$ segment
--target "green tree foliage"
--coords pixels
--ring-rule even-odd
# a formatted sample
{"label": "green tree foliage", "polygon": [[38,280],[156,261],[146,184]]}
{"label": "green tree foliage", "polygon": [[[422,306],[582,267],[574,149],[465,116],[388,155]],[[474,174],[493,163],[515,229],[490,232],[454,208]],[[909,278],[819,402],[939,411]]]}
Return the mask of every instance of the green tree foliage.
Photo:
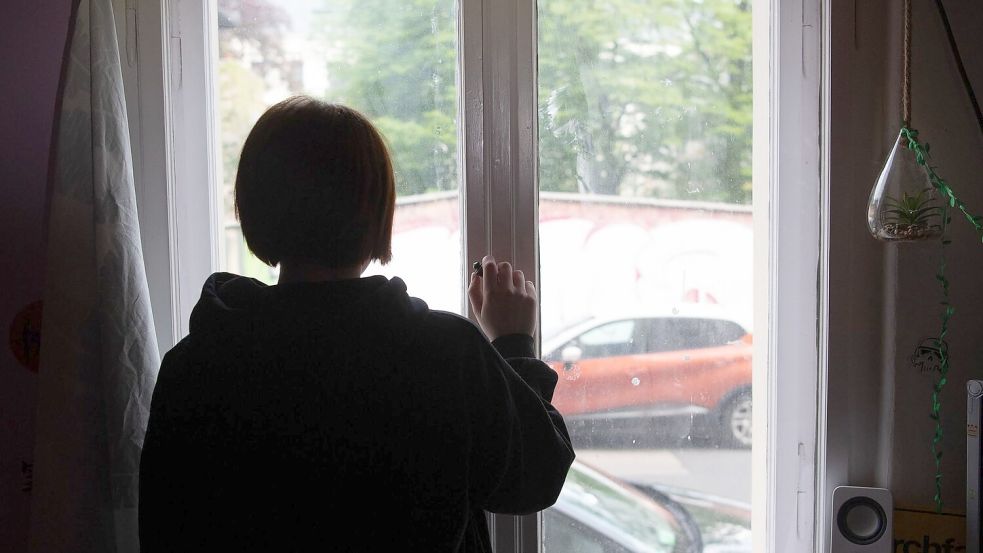
{"label": "green tree foliage", "polygon": [[257,119],[268,106],[266,95],[268,89],[292,76],[289,68],[293,65],[284,53],[283,39],[289,28],[289,18],[285,11],[265,0],[218,0],[219,58],[217,62],[220,142],[222,154],[222,200],[228,211],[225,218],[232,220],[232,190],[240,153],[245,138]]}
{"label": "green tree foliage", "polygon": [[605,0],[604,4],[586,0],[539,0],[539,102],[540,176],[542,189],[746,203],[750,201],[751,155],[751,17],[749,1],[723,0]]}
{"label": "green tree foliage", "polygon": [[[751,196],[751,138],[752,104],[750,0],[539,0],[539,110],[540,182],[542,190],[748,203]],[[244,67],[277,86],[309,93],[362,110],[383,130],[393,151],[401,196],[457,188],[457,0],[310,0],[316,8],[307,38],[317,51],[328,80],[323,90],[304,89],[280,45],[289,26],[271,0],[220,0],[220,17],[228,11],[236,25],[257,27],[234,35],[239,42],[225,43],[223,52],[260,51],[260,61],[244,54],[238,65],[221,63],[222,79],[232,87],[247,83]],[[254,100],[241,93],[231,100],[242,106],[240,117],[253,118]],[[223,121],[223,125],[240,126],[238,121]]]}
{"label": "green tree foliage", "polygon": [[329,45],[327,64],[330,86],[326,99],[352,106],[369,116],[389,141],[392,150],[400,196],[457,188],[457,158],[456,17],[456,2],[447,0],[325,0],[312,28],[317,41]]}

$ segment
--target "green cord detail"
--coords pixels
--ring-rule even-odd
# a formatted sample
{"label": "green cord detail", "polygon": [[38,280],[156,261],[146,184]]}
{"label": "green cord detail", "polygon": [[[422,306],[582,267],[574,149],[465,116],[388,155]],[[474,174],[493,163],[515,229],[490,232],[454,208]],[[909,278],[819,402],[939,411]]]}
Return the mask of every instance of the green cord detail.
{"label": "green cord detail", "polygon": [[940,364],[939,375],[932,389],[932,408],[930,416],[935,422],[935,428],[931,443],[931,450],[935,463],[935,494],[933,498],[937,513],[942,513],[942,458],[941,443],[943,439],[943,427],[941,415],[941,393],[947,382],[947,376],[949,369],[949,354],[946,339],[950,319],[954,313],[954,309],[949,300],[949,283],[946,273],[946,253],[945,249],[949,242],[945,237],[947,227],[951,220],[948,210],[949,206],[945,203],[941,209],[943,225],[942,244],[939,265],[936,276],[942,289],[942,301],[943,311],[941,317],[941,327],[939,335],[934,344],[939,353]]}
{"label": "green cord detail", "polygon": [[949,329],[949,322],[955,311],[950,302],[949,291],[949,281],[946,275],[946,248],[951,242],[946,236],[951,218],[949,208],[957,208],[973,226],[983,242],[983,216],[973,215],[968,209],[964,202],[957,197],[948,183],[937,174],[932,166],[927,163],[929,146],[918,141],[918,131],[903,125],[901,131],[908,142],[907,147],[914,152],[918,164],[926,169],[931,184],[940,194],[944,200],[940,212],[942,219],[941,257],[936,276],[942,290],[942,302],[941,327],[938,338],[933,342],[939,353],[940,363],[939,375],[932,389],[932,408],[930,416],[935,422],[935,429],[931,444],[931,450],[936,466],[935,481],[936,492],[934,498],[936,512],[942,513],[942,474],[941,465],[942,457],[941,444],[943,440],[943,430],[941,412],[941,393],[946,384],[949,370],[949,357],[948,346],[945,339]]}
{"label": "green cord detail", "polygon": [[915,154],[917,163],[925,168],[929,176],[931,184],[942,196],[949,207],[957,208],[973,226],[983,243],[983,216],[970,214],[965,203],[957,197],[948,183],[936,173],[934,168],[927,163],[929,145],[920,143],[917,139],[919,132],[906,126],[900,130],[908,142],[908,146]]}

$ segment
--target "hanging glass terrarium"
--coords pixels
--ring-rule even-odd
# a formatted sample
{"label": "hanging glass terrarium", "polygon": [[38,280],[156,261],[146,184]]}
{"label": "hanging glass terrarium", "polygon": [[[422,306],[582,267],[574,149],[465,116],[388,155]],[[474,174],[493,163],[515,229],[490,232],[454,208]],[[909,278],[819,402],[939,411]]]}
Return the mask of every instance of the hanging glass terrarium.
{"label": "hanging glass terrarium", "polygon": [[874,237],[886,241],[916,241],[938,239],[943,231],[941,199],[933,186],[925,166],[918,163],[916,152],[909,147],[908,139],[903,130],[898,136],[870,195],[867,214],[868,226]]}
{"label": "hanging glass terrarium", "polygon": [[901,100],[902,126],[869,197],[867,212],[868,228],[875,238],[886,241],[903,242],[931,240],[940,238],[943,234],[945,213],[941,199],[930,177],[926,159],[927,151],[921,148],[917,141],[917,132],[910,126],[912,111],[911,84],[911,0],[904,0]]}

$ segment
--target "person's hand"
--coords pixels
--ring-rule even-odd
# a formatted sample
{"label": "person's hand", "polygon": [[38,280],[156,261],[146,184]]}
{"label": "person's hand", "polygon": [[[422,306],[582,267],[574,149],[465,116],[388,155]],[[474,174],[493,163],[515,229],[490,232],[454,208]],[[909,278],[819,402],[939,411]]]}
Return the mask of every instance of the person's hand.
{"label": "person's hand", "polygon": [[537,326],[537,292],[533,283],[526,280],[522,271],[513,269],[508,262],[496,263],[492,256],[485,256],[482,260],[482,274],[472,273],[468,293],[469,299],[480,326],[491,341],[504,335],[520,333],[533,336]]}

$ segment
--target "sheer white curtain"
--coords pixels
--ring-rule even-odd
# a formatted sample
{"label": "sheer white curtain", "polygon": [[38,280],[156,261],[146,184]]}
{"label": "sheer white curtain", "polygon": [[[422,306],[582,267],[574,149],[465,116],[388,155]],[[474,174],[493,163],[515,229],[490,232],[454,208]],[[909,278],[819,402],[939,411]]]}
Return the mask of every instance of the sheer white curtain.
{"label": "sheer white curtain", "polygon": [[50,203],[33,493],[31,513],[31,550],[37,552],[137,552],[138,467],[151,397],[159,362],[141,246],[121,70],[111,0],[79,0],[62,77],[62,106],[58,117],[54,175]]}

